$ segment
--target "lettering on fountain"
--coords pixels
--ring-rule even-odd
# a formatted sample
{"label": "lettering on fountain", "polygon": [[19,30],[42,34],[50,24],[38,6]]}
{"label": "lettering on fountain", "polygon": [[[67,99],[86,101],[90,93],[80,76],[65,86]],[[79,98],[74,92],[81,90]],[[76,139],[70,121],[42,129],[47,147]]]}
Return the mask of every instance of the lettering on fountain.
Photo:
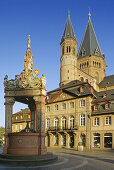
{"label": "lettering on fountain", "polygon": [[[39,73],[39,69],[33,69],[33,55],[31,51],[30,39],[30,35],[28,35],[28,39],[26,55],[24,57],[24,68],[20,75],[16,75],[14,79],[8,80],[8,76],[6,75],[4,79],[5,95],[5,118],[6,116],[5,122],[5,126],[6,134],[5,132],[6,138],[6,143],[4,147],[4,153],[19,154],[31,154],[30,149],[30,144],[27,149],[25,145],[26,151],[23,151],[23,145],[21,151],[21,145],[19,145],[20,148],[18,150],[18,145],[17,144],[19,139],[26,138],[26,142],[28,140],[33,140],[32,137],[36,140],[37,140],[37,143],[36,148],[32,149],[32,154],[46,154],[47,152],[45,145],[45,127],[44,123],[45,117],[45,98],[46,88],[45,90],[46,81],[45,74],[42,74],[41,78],[38,77]],[[12,123],[11,118],[12,120],[13,104],[17,101],[23,103],[28,105],[28,106],[31,111],[31,127],[28,128],[28,124],[25,131],[24,131],[17,133],[12,133]],[[15,141],[16,140],[17,141],[15,149],[13,145],[10,145],[11,141]],[[27,135],[27,130],[29,133],[29,135]],[[32,132],[36,132],[33,135]]]}

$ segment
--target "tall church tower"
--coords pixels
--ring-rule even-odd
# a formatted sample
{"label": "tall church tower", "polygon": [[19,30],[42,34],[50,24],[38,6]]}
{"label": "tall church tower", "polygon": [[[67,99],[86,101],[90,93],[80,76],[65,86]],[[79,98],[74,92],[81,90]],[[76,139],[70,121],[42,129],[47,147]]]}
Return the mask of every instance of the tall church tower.
{"label": "tall church tower", "polygon": [[101,52],[96,36],[94,31],[92,23],[90,18],[91,14],[90,13],[90,9],[89,12],[88,16],[89,16],[88,22],[85,33],[82,40],[79,50],[78,55],[78,69],[80,69],[82,71],[95,78],[97,83],[100,83],[106,75],[106,64],[104,59],[105,57]]}
{"label": "tall church tower", "polygon": [[71,81],[76,79],[77,71],[76,67],[77,63],[77,42],[74,32],[70,18],[70,16],[68,13],[68,18],[65,28],[60,44],[61,46],[61,50],[60,67],[60,86],[61,86]]}

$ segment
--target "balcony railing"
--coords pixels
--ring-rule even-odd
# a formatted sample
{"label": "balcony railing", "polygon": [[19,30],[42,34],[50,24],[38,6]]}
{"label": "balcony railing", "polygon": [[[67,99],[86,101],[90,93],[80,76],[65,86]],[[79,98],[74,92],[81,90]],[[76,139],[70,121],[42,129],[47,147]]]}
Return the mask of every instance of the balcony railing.
{"label": "balcony railing", "polygon": [[78,126],[77,125],[73,127],[51,127],[47,128],[47,131],[69,131],[78,130]]}

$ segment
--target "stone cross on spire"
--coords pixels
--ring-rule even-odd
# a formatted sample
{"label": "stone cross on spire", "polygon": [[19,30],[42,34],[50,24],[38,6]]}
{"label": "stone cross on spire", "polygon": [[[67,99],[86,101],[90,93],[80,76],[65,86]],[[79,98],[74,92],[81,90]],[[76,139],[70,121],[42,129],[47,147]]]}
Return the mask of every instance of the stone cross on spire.
{"label": "stone cross on spire", "polygon": [[31,47],[30,44],[30,35],[28,35],[27,48],[29,51]]}

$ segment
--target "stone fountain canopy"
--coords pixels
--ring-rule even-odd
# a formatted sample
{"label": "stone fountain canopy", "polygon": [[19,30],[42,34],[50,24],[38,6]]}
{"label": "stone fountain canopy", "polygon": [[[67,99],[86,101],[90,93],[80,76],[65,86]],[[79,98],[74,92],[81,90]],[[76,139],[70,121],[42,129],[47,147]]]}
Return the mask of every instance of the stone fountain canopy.
{"label": "stone fountain canopy", "polygon": [[[20,155],[18,154],[27,155],[33,154],[32,155],[46,154],[47,152],[45,145],[45,123],[44,125],[45,117],[45,95],[46,91],[45,87],[46,81],[45,75],[43,73],[41,78],[38,78],[39,73],[39,69],[33,69],[33,57],[32,53],[30,49],[30,34],[28,37],[28,43],[27,50],[26,54],[24,58],[24,69],[20,74],[15,76],[15,79],[8,80],[8,76],[6,75],[4,79],[5,95],[5,144],[4,148],[3,153],[7,154],[15,154]],[[27,104],[31,112],[31,130],[37,133],[12,133],[12,119],[13,105],[16,101],[20,102],[26,104]]]}

